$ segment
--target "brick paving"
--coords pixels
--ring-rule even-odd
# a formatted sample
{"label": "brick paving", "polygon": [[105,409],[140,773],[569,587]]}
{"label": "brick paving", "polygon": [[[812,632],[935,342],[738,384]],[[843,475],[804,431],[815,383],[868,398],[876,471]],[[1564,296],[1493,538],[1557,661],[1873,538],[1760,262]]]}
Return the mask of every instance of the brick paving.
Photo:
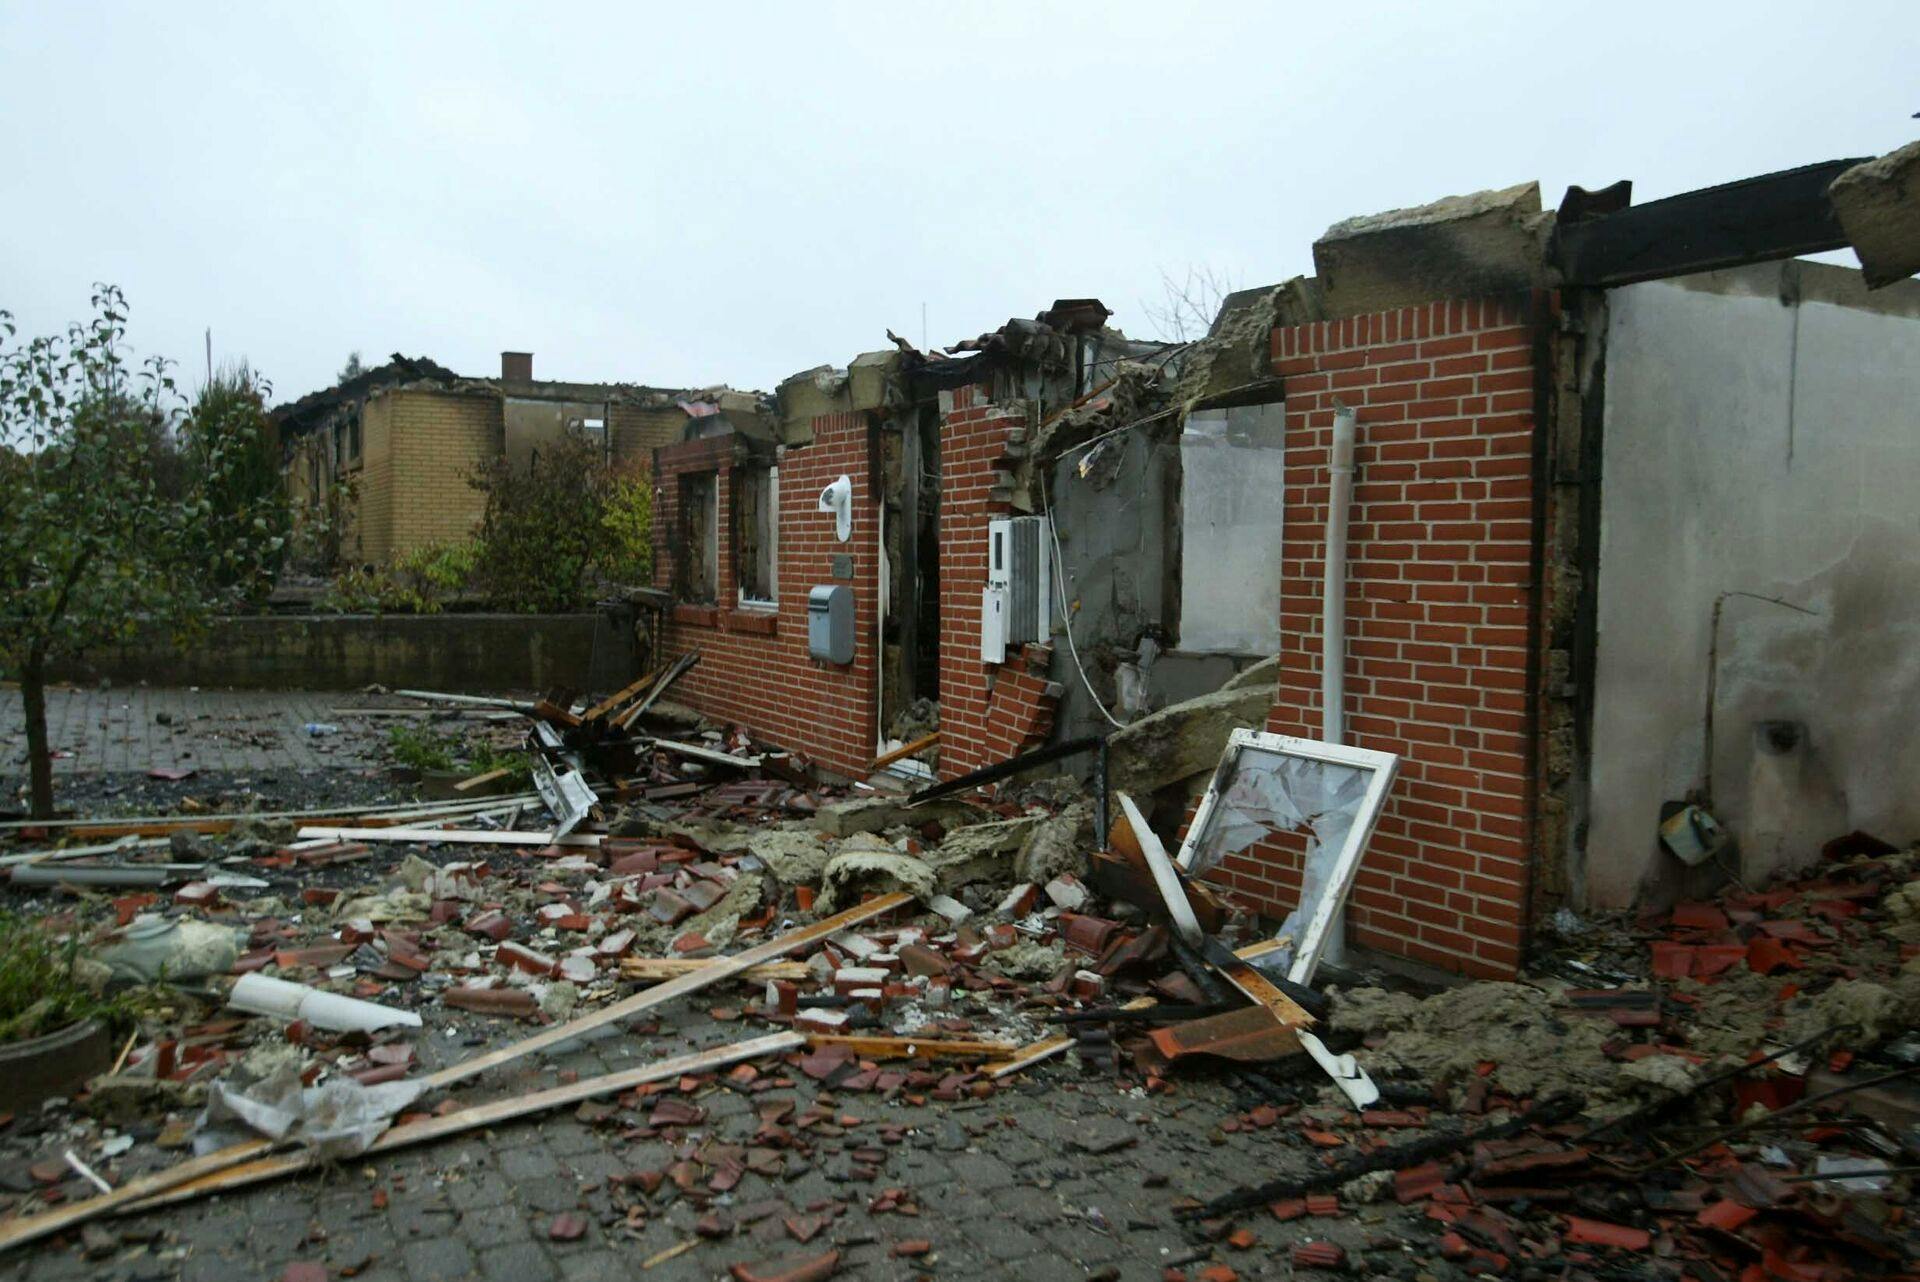
{"label": "brick paving", "polygon": [[[59,688],[48,691],[48,727],[56,777],[139,772],[155,768],[193,768],[205,771],[260,771],[360,767],[384,762],[385,731],[392,718],[347,717],[338,710],[406,702],[346,692],[268,692],[142,687],[121,688]],[[0,774],[25,775],[25,731],[22,698],[17,689],[0,690],[0,743],[5,745]],[[339,725],[340,733],[313,738],[301,729],[308,723]]]}

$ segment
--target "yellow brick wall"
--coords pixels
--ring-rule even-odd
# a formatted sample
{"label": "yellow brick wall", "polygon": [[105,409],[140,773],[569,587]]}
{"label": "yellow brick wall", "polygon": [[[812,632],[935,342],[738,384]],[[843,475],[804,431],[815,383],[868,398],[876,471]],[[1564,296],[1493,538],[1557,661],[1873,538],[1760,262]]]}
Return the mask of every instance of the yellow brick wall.
{"label": "yellow brick wall", "polygon": [[406,391],[378,398],[389,406],[387,439],[391,463],[388,485],[391,532],[384,552],[388,558],[436,541],[464,539],[471,534],[483,511],[482,495],[469,484],[474,472],[503,450],[502,402],[493,394],[465,395],[428,391]]}
{"label": "yellow brick wall", "polygon": [[376,397],[365,402],[362,411],[362,460],[356,474],[358,496],[354,519],[350,520],[342,543],[345,557],[355,563],[381,564],[392,554],[394,527],[393,488],[392,397]]}
{"label": "yellow brick wall", "polygon": [[634,470],[650,475],[652,467],[652,451],[657,447],[680,441],[689,417],[676,406],[654,409],[616,403],[609,405],[610,452],[614,466],[621,470]]}

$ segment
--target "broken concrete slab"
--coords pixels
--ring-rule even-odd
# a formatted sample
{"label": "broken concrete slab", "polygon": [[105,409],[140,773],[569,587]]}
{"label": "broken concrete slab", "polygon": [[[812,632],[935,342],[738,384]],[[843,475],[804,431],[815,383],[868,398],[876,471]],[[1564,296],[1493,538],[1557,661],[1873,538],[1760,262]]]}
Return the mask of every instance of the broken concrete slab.
{"label": "broken concrete slab", "polygon": [[1526,291],[1544,282],[1545,242],[1553,216],[1542,212],[1538,182],[1529,182],[1502,189],[1446,197],[1427,205],[1346,219],[1330,227],[1314,245],[1314,260],[1328,317],[1336,318],[1367,314],[1443,299],[1473,298]]}
{"label": "broken concrete slab", "polygon": [[1163,708],[1125,727],[1109,740],[1109,787],[1145,798],[1164,786],[1211,772],[1216,766],[1234,729],[1263,727],[1274,701],[1275,688],[1260,682],[1238,688],[1225,688]]}
{"label": "broken concrete slab", "polygon": [[1869,288],[1879,288],[1920,272],[1920,140],[1885,155],[1843,171],[1828,188],[1828,195],[1841,224],[1858,257]]}
{"label": "broken concrete slab", "polygon": [[905,796],[862,796],[835,802],[820,808],[810,821],[813,826],[834,837],[846,837],[861,833],[871,833],[904,826],[917,828],[931,821],[949,828],[978,822],[983,815],[979,809],[957,800],[938,801],[909,809]]}
{"label": "broken concrete slab", "polygon": [[1220,689],[1224,691],[1259,688],[1276,695],[1280,664],[1280,657],[1276,655],[1267,658],[1237,673],[1222,684]]}

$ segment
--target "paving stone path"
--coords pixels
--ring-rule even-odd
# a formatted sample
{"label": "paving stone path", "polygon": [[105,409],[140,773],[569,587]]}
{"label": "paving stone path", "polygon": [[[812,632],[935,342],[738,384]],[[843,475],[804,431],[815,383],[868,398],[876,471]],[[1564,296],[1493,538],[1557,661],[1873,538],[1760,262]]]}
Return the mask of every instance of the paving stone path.
{"label": "paving stone path", "polygon": [[[395,705],[407,702],[346,692],[262,692],[133,687],[129,688],[60,688],[48,691],[48,725],[56,775],[83,775],[146,771],[153,768],[237,771],[303,770],[382,763],[386,729],[393,719],[350,716],[341,709]],[[0,691],[0,775],[25,775],[25,726],[22,699],[17,688]],[[338,732],[314,736],[302,730],[308,723],[339,726]]]}

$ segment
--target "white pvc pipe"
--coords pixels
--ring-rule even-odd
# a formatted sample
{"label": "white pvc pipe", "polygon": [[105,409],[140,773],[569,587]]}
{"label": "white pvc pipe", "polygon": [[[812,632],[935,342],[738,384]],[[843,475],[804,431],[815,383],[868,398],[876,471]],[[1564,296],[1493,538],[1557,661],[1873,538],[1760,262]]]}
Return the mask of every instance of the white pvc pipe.
{"label": "white pvc pipe", "polygon": [[[1345,736],[1346,572],[1349,519],[1353,491],[1356,426],[1356,413],[1352,408],[1338,407],[1335,414],[1329,464],[1329,499],[1325,540],[1323,600],[1322,709],[1322,740],[1332,744],[1343,744]],[[1344,959],[1344,907],[1330,923],[1322,958],[1337,963]]]}
{"label": "white pvc pipe", "polygon": [[420,1015],[251,972],[236,981],[229,995],[229,1005],[235,1009],[294,1022],[300,1020],[327,1031],[373,1031],[395,1025],[421,1027]]}

